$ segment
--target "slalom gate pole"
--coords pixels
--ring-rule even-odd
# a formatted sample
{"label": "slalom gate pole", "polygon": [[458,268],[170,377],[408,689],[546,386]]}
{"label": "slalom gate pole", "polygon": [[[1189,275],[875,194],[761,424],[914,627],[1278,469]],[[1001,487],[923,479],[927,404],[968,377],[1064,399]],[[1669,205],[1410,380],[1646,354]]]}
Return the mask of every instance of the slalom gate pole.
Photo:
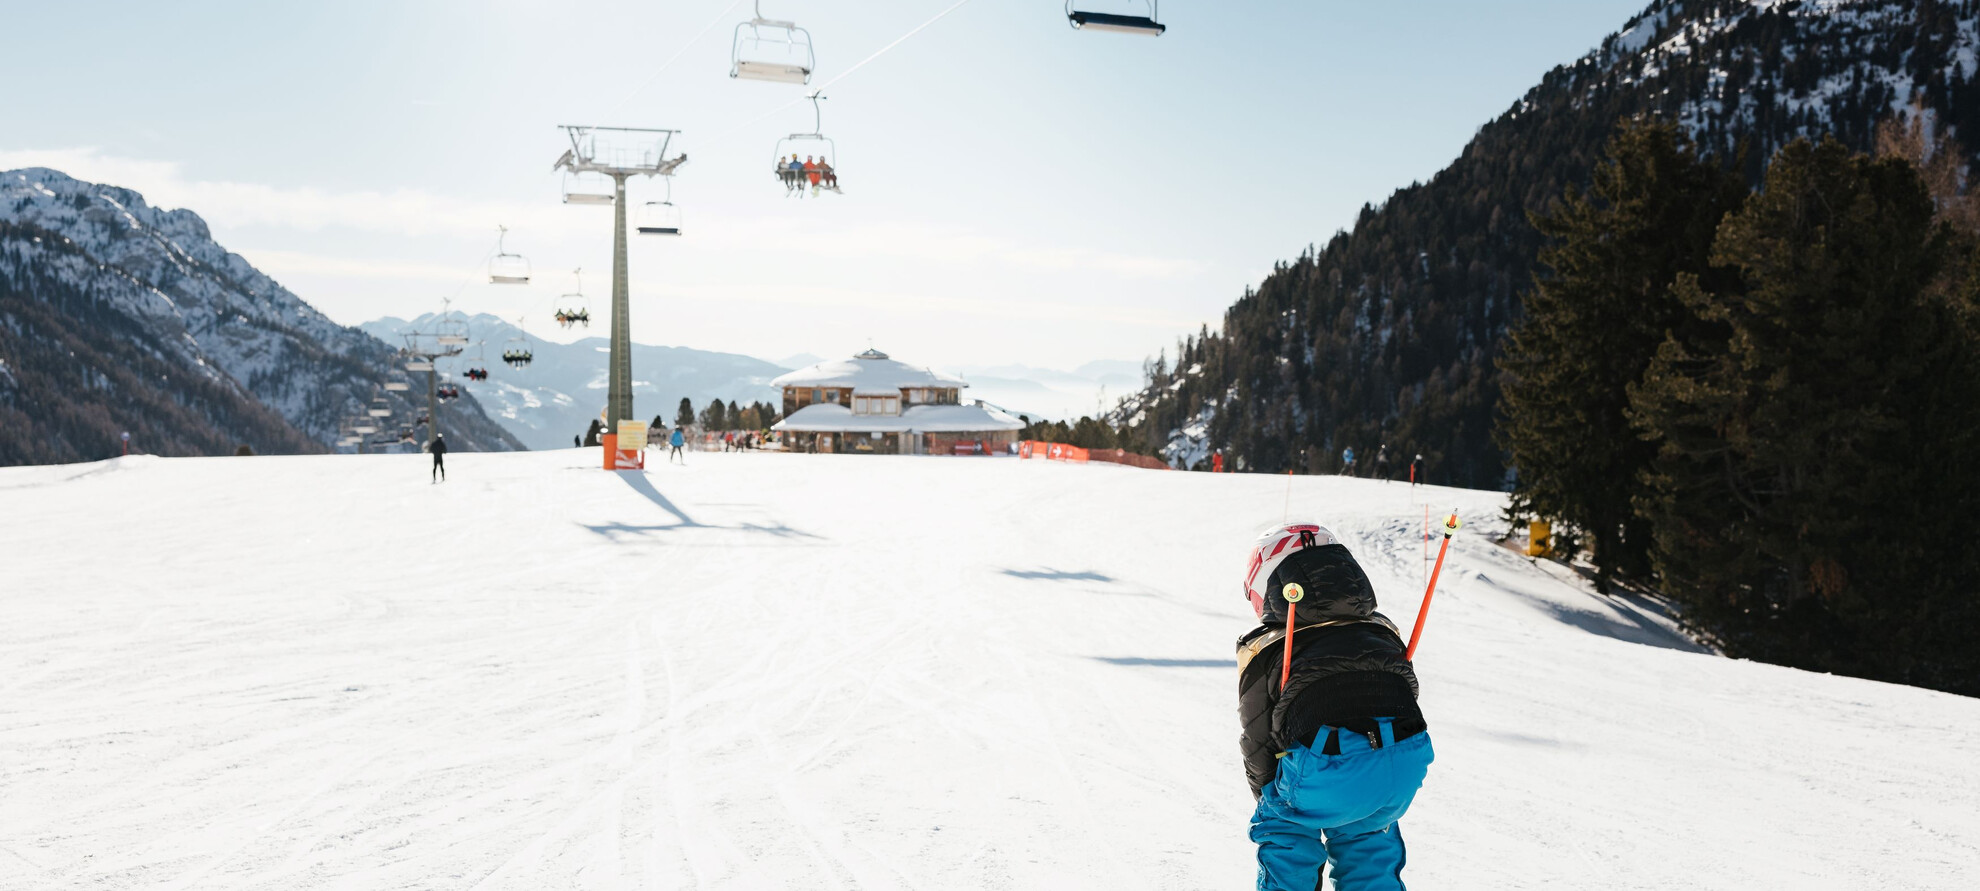
{"label": "slalom gate pole", "polygon": [[1406,651],[1405,658],[1412,661],[1424,627],[1434,591],[1452,536],[1462,525],[1454,510],[1443,524],[1443,539],[1439,552],[1424,598],[1420,607]]}
{"label": "slalom gate pole", "polygon": [[1296,614],[1296,605],[1303,597],[1303,587],[1296,583],[1288,583],[1281,591],[1288,604],[1288,614],[1284,644],[1280,685],[1279,691],[1283,692],[1289,679],[1290,665],[1293,650],[1294,618]]}

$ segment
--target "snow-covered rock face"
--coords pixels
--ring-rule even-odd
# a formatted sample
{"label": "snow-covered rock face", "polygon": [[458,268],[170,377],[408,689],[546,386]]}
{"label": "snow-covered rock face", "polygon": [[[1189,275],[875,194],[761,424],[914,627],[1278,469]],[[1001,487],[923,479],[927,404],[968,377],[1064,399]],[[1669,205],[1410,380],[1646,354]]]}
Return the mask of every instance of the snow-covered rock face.
{"label": "snow-covered rock face", "polygon": [[1769,153],[1794,136],[1816,137],[1909,108],[1920,91],[1959,90],[1974,78],[1980,61],[1980,9],[1969,3],[1904,0],[1658,0],[1597,49],[1569,68],[1586,87],[1626,88],[1651,85],[1682,97],[1670,115],[1715,150],[1731,148],[1736,134],[1758,129],[1769,138],[1761,149]]}
{"label": "snow-covered rock face", "polygon": [[[175,329],[165,339],[184,346],[183,364],[224,374],[315,440],[334,443],[340,419],[360,412],[391,365],[393,347],[363,332],[339,325],[240,257],[215,243],[205,222],[193,211],[155,209],[130,189],[84,182],[43,167],[0,172],[0,219],[38,227],[66,239],[101,266],[58,273],[76,279],[108,271],[128,279],[133,287],[112,289],[110,296],[126,314]],[[482,429],[464,438],[480,448],[514,447]],[[70,254],[62,262],[72,266],[84,262]],[[413,405],[394,405],[410,414]]]}

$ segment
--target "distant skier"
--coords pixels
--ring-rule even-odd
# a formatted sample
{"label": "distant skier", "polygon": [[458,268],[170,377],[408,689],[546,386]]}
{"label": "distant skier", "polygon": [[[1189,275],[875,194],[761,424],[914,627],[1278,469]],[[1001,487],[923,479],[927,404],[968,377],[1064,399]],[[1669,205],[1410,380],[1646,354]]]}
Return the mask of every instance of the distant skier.
{"label": "distant skier", "polygon": [[670,448],[669,459],[671,465],[677,458],[683,466],[686,462],[682,450],[685,443],[685,437],[680,427],[676,427],[672,432],[669,439]]}
{"label": "distant skier", "polygon": [[1342,468],[1341,473],[1350,476],[1355,476],[1355,455],[1352,447],[1344,447],[1342,454]]}
{"label": "distant skier", "polygon": [[1374,462],[1375,476],[1385,482],[1389,481],[1389,461],[1386,450],[1386,444],[1381,444]]}
{"label": "distant skier", "polygon": [[[1398,629],[1379,612],[1369,578],[1327,528],[1302,522],[1276,527],[1255,540],[1247,570],[1245,590],[1261,625],[1239,638],[1241,746],[1247,777],[1257,801],[1249,836],[1258,846],[1258,891],[1307,891],[1320,887],[1323,866],[1331,864],[1336,891],[1401,890],[1405,848],[1399,827],[1435,756],[1417,700],[1418,684]],[[1293,617],[1291,659],[1285,660],[1288,615]]]}
{"label": "distant skier", "polygon": [[448,450],[447,446],[441,433],[435,433],[434,438],[429,447],[433,460],[430,476],[434,478],[430,482],[444,481],[446,476],[444,465],[444,456]]}
{"label": "distant skier", "polygon": [[1428,483],[1424,476],[1424,457],[1421,453],[1417,453],[1414,458],[1411,464],[1411,484]]}

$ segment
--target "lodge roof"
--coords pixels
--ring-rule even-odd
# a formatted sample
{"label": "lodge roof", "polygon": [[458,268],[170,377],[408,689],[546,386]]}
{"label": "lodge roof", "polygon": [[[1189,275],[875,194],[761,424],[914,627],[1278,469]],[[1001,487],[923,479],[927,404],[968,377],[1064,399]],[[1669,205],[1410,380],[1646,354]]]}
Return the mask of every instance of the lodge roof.
{"label": "lodge roof", "polygon": [[834,403],[815,403],[799,409],[773,426],[775,430],[793,432],[901,432],[933,433],[1019,430],[1025,426],[1023,421],[1003,411],[984,405],[915,405],[904,409],[900,415],[854,415],[846,405]]}
{"label": "lodge roof", "polygon": [[958,388],[969,386],[960,378],[892,359],[886,354],[874,349],[869,349],[849,359],[825,361],[775,378],[770,385],[777,387],[849,387],[858,395],[898,395],[902,389],[923,387]]}

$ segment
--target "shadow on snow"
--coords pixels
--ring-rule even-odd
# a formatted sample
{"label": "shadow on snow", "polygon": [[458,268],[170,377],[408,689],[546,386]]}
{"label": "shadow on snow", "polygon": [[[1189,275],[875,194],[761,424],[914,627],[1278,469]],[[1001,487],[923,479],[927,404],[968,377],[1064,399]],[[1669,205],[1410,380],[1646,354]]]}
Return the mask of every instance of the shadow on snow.
{"label": "shadow on snow", "polygon": [[1123,657],[1097,657],[1089,657],[1111,665],[1182,668],[1236,668],[1237,664],[1234,659],[1197,659],[1175,658]]}
{"label": "shadow on snow", "polygon": [[643,471],[616,471],[617,476],[636,492],[674,517],[679,522],[662,525],[636,525],[619,522],[599,524],[579,524],[590,531],[618,542],[623,535],[644,536],[654,533],[688,529],[724,530],[766,533],[775,537],[818,539],[819,536],[781,524],[771,525],[744,523],[733,526],[713,526],[697,521],[655,488]]}

